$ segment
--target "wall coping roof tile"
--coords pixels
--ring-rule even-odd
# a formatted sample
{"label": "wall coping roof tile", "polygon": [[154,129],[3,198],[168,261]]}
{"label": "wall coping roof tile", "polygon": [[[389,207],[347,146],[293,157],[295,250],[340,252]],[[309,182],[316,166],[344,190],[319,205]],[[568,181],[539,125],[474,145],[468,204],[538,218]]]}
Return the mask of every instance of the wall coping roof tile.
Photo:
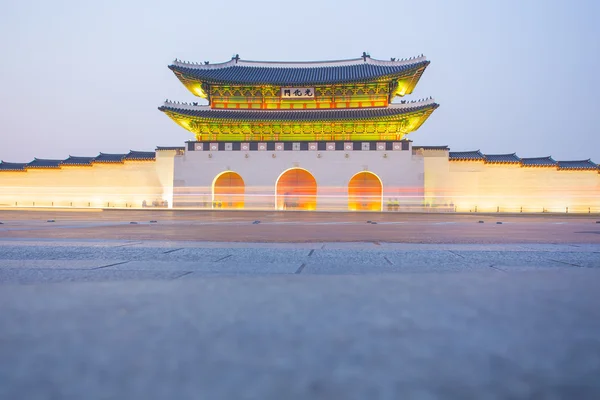
{"label": "wall coping roof tile", "polygon": [[545,157],[523,158],[521,158],[521,164],[522,166],[531,167],[553,167],[557,165],[557,162],[550,156]]}
{"label": "wall coping roof tile", "polygon": [[411,147],[414,149],[433,150],[448,151],[450,150],[448,146],[446,145],[443,146],[415,146]]}
{"label": "wall coping roof tile", "polygon": [[42,159],[34,158],[34,160],[26,164],[26,168],[28,169],[33,168],[33,169],[40,168],[60,168],[61,164],[63,160],[47,159]]}
{"label": "wall coping roof tile", "polygon": [[70,156],[62,162],[61,165],[72,166],[91,166],[93,161],[94,161],[95,157],[86,157],[74,156]]}
{"label": "wall coping roof tile", "polygon": [[130,150],[130,152],[125,156],[125,160],[154,160],[156,159],[156,155],[155,151],[138,151]]}
{"label": "wall coping roof tile", "polygon": [[595,170],[600,167],[589,159],[586,160],[566,161],[557,161],[559,171],[560,170]]}
{"label": "wall coping roof tile", "polygon": [[100,152],[99,154],[94,160],[95,163],[122,163],[125,158],[128,154],[112,154],[104,153]]}
{"label": "wall coping roof tile", "polygon": [[449,151],[449,160],[454,161],[470,161],[475,160],[480,161],[484,161],[485,159],[484,155],[479,150],[474,151],[467,151],[457,152]]}
{"label": "wall coping roof tile", "polygon": [[156,151],[183,151],[185,150],[185,146],[157,146],[156,149]]}
{"label": "wall coping roof tile", "polygon": [[488,163],[513,163],[518,164],[522,161],[521,160],[516,154],[517,153],[514,153],[510,154],[485,154],[484,156],[487,164]]}
{"label": "wall coping roof tile", "polygon": [[0,171],[26,171],[25,168],[27,164],[28,163],[16,163],[10,162],[0,161]]}

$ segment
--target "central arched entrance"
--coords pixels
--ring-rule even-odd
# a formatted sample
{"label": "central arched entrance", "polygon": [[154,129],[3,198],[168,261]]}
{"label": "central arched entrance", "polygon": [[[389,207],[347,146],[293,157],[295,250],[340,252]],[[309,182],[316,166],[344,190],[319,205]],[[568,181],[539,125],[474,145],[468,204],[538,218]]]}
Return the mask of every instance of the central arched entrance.
{"label": "central arched entrance", "polygon": [[216,176],[212,184],[213,199],[212,208],[237,209],[244,208],[245,183],[240,175],[231,171],[226,171]]}
{"label": "central arched entrance", "polygon": [[348,186],[348,209],[352,211],[382,211],[382,195],[383,191],[381,181],[378,176],[371,172],[365,171],[355,174],[350,180]]}
{"label": "central arched entrance", "polygon": [[317,199],[317,186],[316,181],[312,174],[306,170],[299,168],[293,168],[286,171],[280,175],[276,183],[276,208],[279,210],[315,210]]}

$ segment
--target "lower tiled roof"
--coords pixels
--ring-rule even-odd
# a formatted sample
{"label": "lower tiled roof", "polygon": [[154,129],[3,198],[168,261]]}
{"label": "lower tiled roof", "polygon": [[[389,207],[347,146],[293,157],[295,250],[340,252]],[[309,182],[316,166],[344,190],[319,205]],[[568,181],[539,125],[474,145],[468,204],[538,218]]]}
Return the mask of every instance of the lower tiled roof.
{"label": "lower tiled roof", "polygon": [[158,108],[161,112],[171,112],[186,116],[220,120],[241,120],[264,121],[321,121],[340,120],[369,119],[393,116],[412,113],[427,110],[431,110],[437,108],[438,104],[432,101],[413,103],[400,104],[395,104],[388,107],[345,109],[296,110],[244,110],[222,109],[213,109],[208,106],[192,106],[184,104],[168,103]]}

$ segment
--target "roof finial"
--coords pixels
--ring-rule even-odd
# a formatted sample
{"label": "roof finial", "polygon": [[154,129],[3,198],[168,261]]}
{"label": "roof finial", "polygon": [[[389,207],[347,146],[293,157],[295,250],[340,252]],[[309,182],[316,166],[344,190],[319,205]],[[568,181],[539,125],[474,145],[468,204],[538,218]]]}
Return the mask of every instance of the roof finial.
{"label": "roof finial", "polygon": [[235,60],[236,65],[239,59],[240,59],[239,54],[235,54],[235,56],[231,58],[233,59],[231,60]]}
{"label": "roof finial", "polygon": [[371,57],[369,55],[367,52],[363,51],[362,57],[365,62],[366,62],[366,59]]}

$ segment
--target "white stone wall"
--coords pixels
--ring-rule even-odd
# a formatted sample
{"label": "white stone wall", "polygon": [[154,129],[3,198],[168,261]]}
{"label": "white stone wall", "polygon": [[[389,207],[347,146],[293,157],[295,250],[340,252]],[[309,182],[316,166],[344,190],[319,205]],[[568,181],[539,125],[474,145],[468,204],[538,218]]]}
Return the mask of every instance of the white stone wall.
{"label": "white stone wall", "polygon": [[245,208],[260,209],[275,209],[276,183],[280,175],[290,168],[302,168],[314,175],[317,185],[317,210],[348,210],[348,183],[355,174],[364,171],[372,172],[381,179],[383,187],[383,207],[386,208],[389,201],[396,201],[405,209],[421,207],[423,199],[423,157],[413,156],[410,150],[397,150],[389,151],[373,150],[367,151],[334,151],[187,151],[184,156],[175,158],[175,206],[205,207],[210,208],[212,204],[213,181],[221,172],[230,171],[238,173],[243,179],[246,187]]}

